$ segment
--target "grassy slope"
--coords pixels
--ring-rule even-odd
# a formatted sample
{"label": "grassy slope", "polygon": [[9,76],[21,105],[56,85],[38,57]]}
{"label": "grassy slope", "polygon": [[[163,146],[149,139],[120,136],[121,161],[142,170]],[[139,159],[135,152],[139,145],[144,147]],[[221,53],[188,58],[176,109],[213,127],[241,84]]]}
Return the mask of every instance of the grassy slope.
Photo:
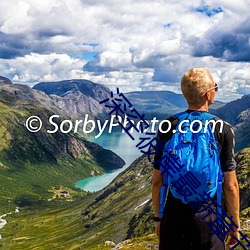
{"label": "grassy slope", "polygon": [[[4,249],[72,249],[89,249],[107,240],[111,240],[117,243],[127,238],[129,227],[129,223],[135,215],[139,216],[147,205],[151,207],[151,201],[146,205],[139,207],[135,210],[142,202],[150,198],[150,174],[151,168],[146,158],[144,157],[135,162],[131,168],[123,174],[120,174],[108,187],[101,191],[93,194],[88,194],[83,198],[78,198],[71,202],[55,201],[44,204],[31,206],[33,207],[21,208],[21,213],[11,215],[7,217],[8,223],[0,232],[3,236],[1,242]],[[153,224],[151,220],[146,223],[153,231]],[[152,214],[145,216],[148,218]]]}
{"label": "grassy slope", "polygon": [[[7,217],[8,223],[0,232],[3,236],[1,242],[3,249],[59,249],[63,250],[74,249],[89,249],[93,250],[104,249],[112,249],[103,245],[106,240],[114,241],[116,244],[128,238],[133,238],[132,242],[124,242],[121,249],[157,249],[157,239],[153,236],[143,236],[147,232],[152,234],[154,225],[151,219],[152,211],[152,205],[151,201],[141,207],[137,207],[144,201],[150,198],[152,168],[145,157],[141,157],[134,162],[127,171],[121,174],[107,187],[101,191],[91,194],[87,194],[82,198],[78,198],[71,202],[60,200],[21,209],[21,213],[11,215]],[[249,167],[249,149],[244,149],[236,158],[240,167],[244,166]],[[243,176],[239,173],[240,182]]]}
{"label": "grassy slope", "polygon": [[0,246],[4,249],[28,250],[43,249],[79,249],[83,241],[83,227],[81,223],[81,211],[83,203],[83,200],[72,202],[53,201],[49,204],[41,204],[38,206],[34,206],[27,208],[21,208],[20,214],[15,214],[7,216],[8,223],[1,231],[3,238],[0,242]]}
{"label": "grassy slope", "polygon": [[[0,99],[0,189],[1,193],[0,198],[0,215],[14,209],[16,205],[20,205],[20,203],[32,204],[36,202],[40,199],[46,199],[52,196],[48,191],[54,186],[60,185],[72,188],[74,188],[74,183],[86,177],[90,177],[93,170],[96,172],[103,172],[103,168],[91,157],[87,151],[83,151],[76,157],[72,157],[68,152],[72,152],[81,151],[77,147],[82,145],[81,140],[68,135],[57,134],[49,135],[44,128],[38,133],[34,134],[28,131],[24,125],[27,118],[32,115],[38,115],[43,121],[47,121],[50,114],[61,114],[59,110],[50,103],[47,97],[29,89],[20,92],[20,96],[13,97],[14,91],[20,91],[18,86],[1,86]],[[24,99],[27,98],[21,95],[25,93],[28,95],[33,95],[40,102],[39,106],[36,101],[32,99]],[[73,143],[65,145],[70,139]],[[63,149],[67,146],[69,148]]]}
{"label": "grassy slope", "polygon": [[243,210],[243,214],[244,214],[248,217],[250,217],[250,148],[246,148],[242,150],[236,155],[237,169],[237,176],[239,184],[240,189],[241,205],[241,210]]}

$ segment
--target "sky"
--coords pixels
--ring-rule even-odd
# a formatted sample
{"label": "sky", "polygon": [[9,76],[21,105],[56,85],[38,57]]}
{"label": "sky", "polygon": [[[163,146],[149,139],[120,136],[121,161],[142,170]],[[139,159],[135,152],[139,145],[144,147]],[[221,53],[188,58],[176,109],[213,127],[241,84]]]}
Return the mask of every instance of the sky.
{"label": "sky", "polygon": [[213,0],[207,1],[191,0],[187,1],[167,0],[56,0],[9,0],[0,2],[0,75],[7,77],[15,83],[27,84],[31,86],[43,81],[56,81],[68,79],[85,79],[105,85],[112,90],[119,86],[121,92],[160,90],[169,90],[180,94],[180,80],[184,73],[194,67],[204,67],[208,69],[219,86],[217,99],[226,102],[239,98],[245,94],[250,94],[250,0]]}

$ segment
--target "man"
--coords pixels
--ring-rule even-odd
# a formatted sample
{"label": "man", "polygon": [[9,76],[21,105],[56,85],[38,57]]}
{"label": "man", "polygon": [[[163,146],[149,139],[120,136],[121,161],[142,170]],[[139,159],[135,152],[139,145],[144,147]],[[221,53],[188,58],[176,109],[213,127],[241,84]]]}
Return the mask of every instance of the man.
{"label": "man", "polygon": [[[225,243],[221,241],[217,235],[212,233],[206,222],[210,223],[216,219],[216,214],[210,213],[206,211],[202,214],[196,210],[191,208],[189,204],[183,204],[181,200],[177,199],[169,192],[167,198],[164,210],[164,214],[161,220],[158,218],[160,191],[163,181],[160,169],[160,163],[154,165],[154,169],[152,183],[152,196],[154,209],[155,225],[156,234],[160,240],[159,249],[162,250],[225,250]],[[219,132],[220,128],[218,122],[215,128],[214,135],[220,150],[220,160],[224,178],[223,187],[223,196],[228,214],[233,217],[233,222],[239,227],[232,229],[228,235],[229,242],[226,247],[233,247],[237,242],[234,236],[239,239],[240,222],[239,219],[239,189],[236,177],[236,164],[234,158],[234,135],[232,127],[227,123],[223,121],[223,129],[221,133]],[[187,113],[195,110],[199,112],[208,112],[208,107],[214,102],[215,94],[218,88],[211,75],[207,69],[199,68],[195,68],[185,73],[181,81],[181,88],[188,105]],[[173,116],[168,118],[172,125],[171,130],[167,133],[162,133],[158,131],[157,137],[159,141],[169,141],[173,135],[172,131],[177,125],[179,119]],[[155,161],[162,159],[162,152],[159,148],[159,152],[155,156]],[[202,220],[206,214],[206,219]],[[162,131],[165,130],[163,125]]]}

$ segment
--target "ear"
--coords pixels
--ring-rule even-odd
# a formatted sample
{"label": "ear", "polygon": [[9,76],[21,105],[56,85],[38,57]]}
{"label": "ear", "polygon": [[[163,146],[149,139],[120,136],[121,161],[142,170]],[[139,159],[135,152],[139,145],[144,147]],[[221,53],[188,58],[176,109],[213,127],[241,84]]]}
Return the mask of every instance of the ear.
{"label": "ear", "polygon": [[210,95],[209,91],[204,94],[205,99],[207,99],[207,101],[210,97]]}

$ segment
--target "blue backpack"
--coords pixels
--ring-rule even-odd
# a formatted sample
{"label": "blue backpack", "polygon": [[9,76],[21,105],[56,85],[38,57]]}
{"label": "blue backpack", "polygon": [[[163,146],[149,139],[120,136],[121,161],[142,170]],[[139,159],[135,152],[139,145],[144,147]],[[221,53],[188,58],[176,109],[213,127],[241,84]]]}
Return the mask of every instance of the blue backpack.
{"label": "blue backpack", "polygon": [[162,218],[167,194],[168,194],[169,189],[175,198],[180,199],[185,204],[201,200],[201,196],[204,192],[212,198],[217,194],[217,213],[221,213],[222,191],[222,181],[223,177],[221,169],[219,149],[210,125],[207,122],[216,117],[208,112],[201,113],[197,111],[194,111],[190,113],[182,112],[175,115],[179,120],[172,137],[165,145],[160,167],[163,177],[163,184],[160,193],[160,202],[159,217]]}

